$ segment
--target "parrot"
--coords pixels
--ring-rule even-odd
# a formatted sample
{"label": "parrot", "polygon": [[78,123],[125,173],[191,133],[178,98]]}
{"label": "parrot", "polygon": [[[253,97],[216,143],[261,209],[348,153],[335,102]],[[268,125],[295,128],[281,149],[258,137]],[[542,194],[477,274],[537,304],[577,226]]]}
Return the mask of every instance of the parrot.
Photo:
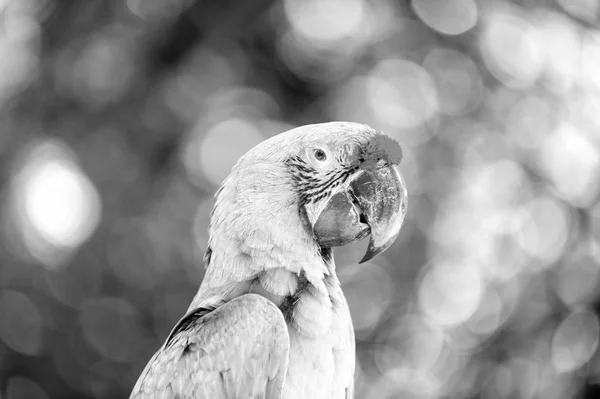
{"label": "parrot", "polygon": [[366,252],[359,263],[366,262],[390,247],[399,234],[407,209],[407,188],[399,167],[403,151],[395,139],[366,125],[353,122],[326,122],[297,127],[264,140],[240,158],[215,194],[216,201],[210,216],[208,245],[204,255],[205,275],[186,313],[174,327],[161,347],[151,358],[133,388],[130,398],[244,398],[289,399],[354,398],[355,338],[349,307],[337,277],[332,248],[349,244],[370,236]]}

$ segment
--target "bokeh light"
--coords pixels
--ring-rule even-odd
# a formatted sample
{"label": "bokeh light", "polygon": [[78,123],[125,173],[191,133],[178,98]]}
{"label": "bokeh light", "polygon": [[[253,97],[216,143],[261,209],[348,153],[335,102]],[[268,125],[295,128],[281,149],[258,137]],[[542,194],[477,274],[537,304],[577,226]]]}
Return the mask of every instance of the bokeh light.
{"label": "bokeh light", "polygon": [[2,327],[0,327],[0,337],[8,347],[17,352],[29,355],[35,355],[40,351],[42,342],[42,317],[38,308],[31,300],[31,299],[22,293],[14,291],[5,291],[0,294],[0,316],[3,320]]}
{"label": "bokeh light", "polygon": [[426,24],[434,30],[446,35],[456,35],[464,33],[474,27],[478,19],[478,12],[475,0],[450,0],[441,2],[436,0],[413,0],[412,5],[415,12],[421,19]]}
{"label": "bokeh light", "polygon": [[[193,135],[197,136],[191,139],[197,142],[190,146],[187,159],[190,170],[204,170],[207,180],[215,186],[219,186],[231,170],[234,165],[241,156],[265,138],[260,130],[252,122],[241,119],[230,119],[217,123],[213,126],[199,126]],[[200,162],[197,166],[193,164]]]}
{"label": "bokeh light", "polygon": [[483,287],[479,270],[475,265],[447,263],[435,263],[426,273],[420,285],[419,300],[423,313],[432,319],[435,324],[444,327],[451,327],[466,322],[477,309],[482,296]]}
{"label": "bokeh light", "polygon": [[567,372],[575,370],[587,363],[593,355],[597,347],[600,331],[597,316],[593,313],[585,311],[581,312],[575,312],[567,316],[560,324],[556,330],[552,342],[552,364],[558,372]]}
{"label": "bokeh light", "polygon": [[2,15],[3,27],[0,31],[0,71],[0,104],[7,100],[13,95],[23,89],[36,75],[39,62],[40,40],[41,28],[37,17],[40,10],[43,6],[44,1],[33,0],[22,4],[16,0],[5,0],[0,5],[0,11]]}
{"label": "bokeh light", "polygon": [[[368,263],[361,265],[357,265],[346,268],[341,272],[339,278],[345,288],[345,292],[351,311],[355,328],[355,335],[361,338],[365,338],[373,333],[372,329],[385,314],[392,302],[393,290],[394,288],[389,277],[386,272],[385,269],[373,263]],[[367,291],[374,293],[366,299],[362,294]]]}
{"label": "bokeh light", "polygon": [[11,377],[8,381],[6,389],[6,398],[9,399],[27,398],[36,399],[48,399],[49,397],[45,391],[35,382],[31,379],[15,376],[16,377]]}
{"label": "bokeh light", "polygon": [[219,3],[190,0],[138,0],[94,2],[65,2],[50,0],[0,0],[0,382],[0,398],[126,398],[145,364],[184,313],[201,281],[213,195],[240,156],[265,138],[303,124],[342,119],[366,123],[396,138],[403,146],[402,170],[408,185],[410,207],[400,237],[384,254],[358,266],[368,240],[335,249],[337,272],[349,304],[356,335],[355,398],[447,398],[586,399],[600,396],[600,233],[600,1],[432,0],[390,1],[297,0]]}
{"label": "bokeh light", "polygon": [[470,58],[463,54],[453,50],[440,48],[436,48],[431,50],[423,62],[423,66],[427,69],[434,79],[437,89],[439,110],[444,113],[452,115],[458,115],[465,114],[476,108],[482,98],[483,92],[483,86],[480,74],[477,66]]}
{"label": "bokeh light", "polygon": [[490,15],[485,23],[484,30],[481,37],[481,49],[487,68],[496,78],[509,87],[520,88],[531,86],[538,78],[542,71],[543,59],[542,39],[537,29],[528,21],[516,12],[500,11]]}
{"label": "bokeh light", "polygon": [[62,264],[61,259],[88,239],[99,223],[100,215],[100,201],[95,188],[76,164],[67,148],[59,143],[51,142],[38,142],[23,153],[22,160],[23,165],[17,172],[12,183],[9,211],[13,219],[13,226],[19,230],[23,241],[29,253],[43,264],[52,267]]}

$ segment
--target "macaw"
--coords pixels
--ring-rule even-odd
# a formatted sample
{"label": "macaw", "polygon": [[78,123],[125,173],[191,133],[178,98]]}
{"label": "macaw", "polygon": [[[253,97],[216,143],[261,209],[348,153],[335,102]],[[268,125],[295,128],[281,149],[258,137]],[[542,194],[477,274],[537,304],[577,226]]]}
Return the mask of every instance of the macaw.
{"label": "macaw", "polygon": [[336,273],[332,249],[370,236],[367,251],[361,262],[369,260],[389,247],[398,235],[407,210],[407,190],[398,168],[403,152],[396,141],[366,125],[347,122],[330,122],[299,127],[267,139],[241,157],[215,195],[216,202],[211,214],[208,245],[204,258],[206,269],[205,277],[186,314],[175,326],[163,345],[150,360],[133,389],[130,398],[280,398],[289,399],[352,398],[354,389],[355,343],[351,315]]}

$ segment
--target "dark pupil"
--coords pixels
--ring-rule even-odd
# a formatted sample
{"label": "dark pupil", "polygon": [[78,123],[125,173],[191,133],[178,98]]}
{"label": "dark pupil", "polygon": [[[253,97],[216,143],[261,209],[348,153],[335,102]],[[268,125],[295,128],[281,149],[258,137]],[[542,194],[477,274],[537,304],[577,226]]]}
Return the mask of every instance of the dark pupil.
{"label": "dark pupil", "polygon": [[325,159],[326,157],[324,151],[320,150],[317,150],[315,153],[315,155],[316,159],[321,161]]}

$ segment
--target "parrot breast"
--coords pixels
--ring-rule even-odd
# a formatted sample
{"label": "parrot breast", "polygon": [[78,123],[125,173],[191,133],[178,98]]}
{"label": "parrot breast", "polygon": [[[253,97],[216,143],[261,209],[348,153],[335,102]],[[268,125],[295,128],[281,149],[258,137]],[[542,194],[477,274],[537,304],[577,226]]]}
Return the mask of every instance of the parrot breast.
{"label": "parrot breast", "polygon": [[245,293],[256,293],[269,299],[279,307],[287,323],[290,340],[289,366],[285,381],[283,399],[315,399],[346,398],[346,387],[352,384],[354,369],[354,340],[352,323],[349,309],[333,267],[333,261],[329,258],[327,264],[330,269],[330,273],[317,280],[310,280],[304,271],[297,273],[282,267],[261,272],[250,282],[239,282],[233,291],[235,296]]}

